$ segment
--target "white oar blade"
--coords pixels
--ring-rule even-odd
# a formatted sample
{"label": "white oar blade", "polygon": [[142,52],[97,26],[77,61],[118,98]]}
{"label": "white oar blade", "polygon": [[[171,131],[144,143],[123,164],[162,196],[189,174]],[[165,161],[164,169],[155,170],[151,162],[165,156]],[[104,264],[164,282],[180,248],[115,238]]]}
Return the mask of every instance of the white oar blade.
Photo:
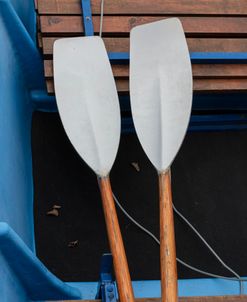
{"label": "white oar blade", "polygon": [[114,80],[111,68],[105,47],[102,39],[98,37],[81,37],[77,38],[60,39],[56,41],[54,47],[54,70],[55,92],[59,113],[65,130],[73,146],[86,163],[100,176],[106,176],[109,172],[115,159],[119,143],[120,135],[120,111],[118,97]]}
{"label": "white oar blade", "polygon": [[185,135],[190,117],[192,100],[192,76],[190,59],[187,45],[182,26],[179,20],[174,18],[164,20],[148,24],[135,27],[131,32],[130,39],[130,90],[132,114],[136,131],[143,148],[151,161],[158,171],[164,171],[170,166],[178,151]]}

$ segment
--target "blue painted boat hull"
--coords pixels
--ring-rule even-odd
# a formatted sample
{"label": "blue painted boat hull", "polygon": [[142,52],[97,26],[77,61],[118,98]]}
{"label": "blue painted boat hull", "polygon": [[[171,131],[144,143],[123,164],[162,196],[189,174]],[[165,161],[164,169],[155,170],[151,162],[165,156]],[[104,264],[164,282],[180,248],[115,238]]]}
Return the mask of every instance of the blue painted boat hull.
{"label": "blue painted boat hull", "polygon": [[[52,111],[56,110],[55,99],[46,94],[43,73],[43,64],[35,42],[35,14],[32,0],[0,0],[0,156],[1,160],[0,169],[0,302],[40,301],[44,300],[73,299],[94,299],[97,289],[97,282],[66,283],[61,281],[55,276],[40,262],[35,253],[35,247],[33,213],[33,189],[31,139],[31,126],[32,114],[34,110],[43,110]],[[240,285],[236,282],[209,279],[179,280],[179,294],[184,296],[238,294]],[[233,115],[213,116],[209,115],[202,118],[194,116],[191,121],[191,130],[198,130],[233,129],[246,128],[247,122],[245,116]],[[136,297],[160,297],[160,286],[159,281],[135,281],[133,284]],[[214,101],[210,96],[199,96],[194,105],[196,109],[205,109],[214,106],[221,107],[224,96]],[[226,96],[225,106],[231,107],[235,105],[242,109],[247,109],[246,99],[245,95],[236,100],[234,96]],[[129,131],[133,129],[130,118],[125,118],[123,122],[123,131]],[[128,102],[124,97],[121,101],[122,110],[128,107]]]}

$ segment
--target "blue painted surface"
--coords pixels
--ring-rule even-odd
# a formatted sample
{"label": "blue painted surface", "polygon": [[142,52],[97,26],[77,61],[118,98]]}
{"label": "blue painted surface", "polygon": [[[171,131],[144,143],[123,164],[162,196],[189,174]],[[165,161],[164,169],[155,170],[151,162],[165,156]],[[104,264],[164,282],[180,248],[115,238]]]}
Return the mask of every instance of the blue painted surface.
{"label": "blue painted surface", "polygon": [[[3,64],[2,69],[7,62],[15,62],[19,66],[12,69],[14,70],[20,68],[22,73],[20,77],[20,81],[24,76],[25,85],[25,89],[44,89],[45,85],[43,73],[43,65],[42,60],[35,44],[35,43],[21,20],[14,9],[12,5],[10,0],[0,0],[0,11],[1,33],[1,41],[0,39],[1,47],[1,52],[5,53],[9,47],[10,49],[10,54],[13,58],[9,58],[5,63],[3,60]],[[32,17],[34,14],[34,10],[31,14],[31,10],[29,13]],[[30,1],[23,1],[28,3],[32,1]],[[9,69],[10,73],[13,70]],[[28,15],[29,19],[31,17]],[[4,75],[2,72],[2,76]]]}
{"label": "blue painted surface", "polygon": [[[193,111],[212,111],[212,114],[217,111],[247,111],[247,93],[221,93],[214,94],[210,93],[204,94],[200,93],[193,95]],[[130,101],[128,95],[123,95],[125,96],[120,96],[120,104],[122,112],[126,112],[130,111]],[[49,100],[52,102],[52,99]],[[55,103],[55,98],[54,101]]]}
{"label": "blue painted surface", "polygon": [[[189,131],[214,131],[237,130],[243,130],[247,129],[247,94],[241,93],[243,94],[221,94],[215,95],[211,94],[203,95],[202,94],[194,95],[193,104],[193,110],[208,111],[212,113],[202,114],[199,115],[194,112],[190,120]],[[49,96],[44,90],[33,90],[30,94],[36,110],[51,112],[56,112],[57,108],[55,98],[54,96]],[[122,117],[122,133],[134,132],[134,125],[131,117]],[[129,114],[130,110],[130,104],[128,96],[120,96],[120,102],[121,112]],[[221,111],[223,110],[230,112],[235,109],[238,113],[224,113],[226,114],[221,113],[215,114],[215,111]]]}
{"label": "blue painted surface", "polygon": [[[0,0],[0,153],[1,157],[0,182],[0,302],[18,302],[34,300],[72,298],[94,299],[96,294],[98,282],[65,283],[58,279],[48,271],[35,255],[33,215],[33,190],[31,144],[31,122],[33,110],[56,111],[55,98],[48,96],[45,90],[42,61],[35,45],[35,16],[33,4],[33,0]],[[179,280],[179,296],[239,294],[239,286],[238,282],[210,279]],[[219,114],[215,115],[194,115],[191,120],[190,129],[205,131],[211,130],[242,129],[247,129],[247,117],[243,114]],[[194,96],[194,108],[196,110],[237,110],[247,110],[246,94],[237,95],[230,94],[221,96],[203,95]],[[213,62],[246,63],[247,53],[205,53],[192,53],[190,58],[198,63]],[[136,297],[160,297],[160,281],[134,281],[133,284]],[[109,55],[114,62],[127,62],[129,58],[129,53],[114,53]],[[87,36],[93,34],[92,21],[88,18],[84,19]],[[123,131],[133,130],[131,118],[123,118]],[[129,100],[125,97],[121,97],[121,107],[123,111],[129,111]],[[90,0],[83,0],[85,5],[84,12],[84,18],[90,14]]]}
{"label": "blue painted surface", "polygon": [[[236,111],[241,112],[238,116],[243,116],[244,112],[247,112],[247,93],[238,93],[240,94],[232,93],[227,94],[195,94],[193,97],[193,111],[211,111],[213,115],[214,111]],[[56,112],[57,110],[56,101],[54,96],[50,95],[49,96],[45,90],[32,90],[31,93],[32,102],[33,102],[36,110],[50,112]],[[130,112],[130,103],[129,96],[120,96],[120,102],[121,112],[126,113]]]}
{"label": "blue painted surface", "polygon": [[[209,115],[192,115],[190,121],[188,130],[189,132],[200,131],[215,131],[238,130],[243,130],[247,129],[247,115],[243,114],[213,114]],[[132,118],[122,118],[122,133],[130,133],[135,131]]]}
{"label": "blue painted surface", "polygon": [[[0,99],[0,151],[1,157],[0,180],[0,221],[6,222],[20,235],[27,246],[34,250],[33,215],[32,208],[33,194],[31,155],[30,139],[31,121],[31,106],[28,89],[26,88],[20,67],[9,34],[8,26],[5,19],[5,14],[8,9],[9,2],[1,1],[0,4]],[[25,291],[18,281],[15,275],[10,271],[7,262],[0,251],[0,289],[1,301],[25,301]]]}
{"label": "blue painted surface", "polygon": [[91,5],[90,0],[81,0],[81,3],[83,15],[83,20],[84,30],[85,36],[93,36],[94,34],[94,29],[93,25],[91,9]]}
{"label": "blue painted surface", "polygon": [[47,269],[37,258],[33,252],[27,246],[19,236],[11,229],[7,223],[0,222],[0,250],[3,258],[21,285],[25,289],[25,293],[29,300],[50,300],[51,298],[62,299],[76,299],[81,297],[80,290],[68,285],[57,278],[50,272]]}
{"label": "blue painted surface", "polygon": [[31,97],[34,109],[35,110],[49,112],[57,112],[57,106],[55,97],[53,96],[48,95],[46,90],[33,90],[31,91],[30,92],[30,97]]}
{"label": "blue painted surface", "polygon": [[[247,53],[243,52],[227,52],[229,53],[221,52],[191,52],[190,54],[191,62],[194,63],[200,64],[200,63],[204,64],[213,63],[213,64],[220,63],[234,64],[239,63],[243,64],[247,63]],[[129,53],[127,52],[111,52],[107,54],[109,58],[113,64],[116,63],[116,64],[120,63],[127,64],[129,61]]]}
{"label": "blue painted surface", "polygon": [[[10,4],[9,8],[12,10],[13,8],[13,13],[18,17],[21,23],[29,34],[32,40],[35,41],[36,39],[36,17],[34,13],[34,1],[29,1],[23,0],[25,1],[15,0],[0,0],[0,2],[6,3],[7,5]],[[2,5],[1,3],[1,7],[2,9]]]}
{"label": "blue painted surface", "polygon": [[[209,296],[232,295],[239,295],[240,289],[239,282],[219,279],[208,278],[208,279],[203,278],[201,279],[194,279],[180,280],[178,281],[179,295],[180,297],[185,296]],[[157,298],[161,296],[160,287],[160,280],[149,280],[147,281],[132,281],[135,297],[138,298],[143,298],[147,297],[152,298]],[[67,284],[72,284],[78,288],[82,293],[83,299],[94,299],[97,288],[98,282],[88,282],[78,283],[74,282]],[[244,294],[247,294],[247,282],[244,282]]]}
{"label": "blue painted surface", "polygon": [[113,260],[112,255],[108,253],[109,254],[103,254],[101,258],[100,272],[100,276],[97,289],[97,293],[95,297],[95,299],[100,299],[104,302],[115,302],[117,301],[116,288],[116,283],[114,282],[112,274],[113,270]]}
{"label": "blue painted surface", "polygon": [[[13,2],[17,7],[17,14],[10,0],[0,0],[0,151],[1,157],[0,182],[0,302],[16,302],[29,301],[33,298],[43,297],[45,292],[51,299],[58,298],[79,297],[80,293],[71,288],[47,271],[35,256],[33,210],[33,189],[31,143],[31,124],[33,105],[30,90],[44,89],[44,81],[42,65],[42,61],[32,38],[33,32],[31,21],[34,17],[33,2],[31,1]],[[31,287],[37,289],[35,293],[31,291]],[[20,9],[23,2],[23,11]]]}
{"label": "blue painted surface", "polygon": [[239,63],[244,64],[242,63],[247,63],[247,53],[243,52],[227,52],[229,53],[223,52],[224,53],[217,52],[219,53],[211,52],[192,52],[191,54],[190,52],[191,61],[192,63],[203,64],[209,63],[216,64],[221,63],[234,64]]}

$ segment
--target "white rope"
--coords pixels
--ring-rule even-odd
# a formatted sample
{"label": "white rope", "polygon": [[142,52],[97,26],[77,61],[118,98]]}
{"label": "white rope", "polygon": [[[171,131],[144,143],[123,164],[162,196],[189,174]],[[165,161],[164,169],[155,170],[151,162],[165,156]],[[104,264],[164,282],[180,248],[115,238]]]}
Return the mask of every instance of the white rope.
{"label": "white rope", "polygon": [[104,0],[101,0],[101,4],[100,17],[100,23],[99,36],[102,37],[103,22],[104,10]]}
{"label": "white rope", "polygon": [[[176,214],[180,216],[186,223],[196,234],[205,245],[221,264],[236,277],[228,277],[215,274],[199,269],[189,264],[178,258],[177,259],[178,262],[184,266],[192,270],[202,274],[205,275],[216,278],[224,279],[234,281],[238,281],[240,284],[240,294],[244,294],[244,286],[243,282],[247,280],[247,279],[243,278],[242,278],[232,269],[227,265],[224,262],[202,236],[188,220],[176,209],[174,205],[173,204],[173,208]],[[113,195],[114,199],[117,205],[127,218],[131,221],[139,228],[148,235],[158,244],[160,244],[160,242],[157,237],[134,219],[123,207],[120,203],[119,201],[113,193]]]}

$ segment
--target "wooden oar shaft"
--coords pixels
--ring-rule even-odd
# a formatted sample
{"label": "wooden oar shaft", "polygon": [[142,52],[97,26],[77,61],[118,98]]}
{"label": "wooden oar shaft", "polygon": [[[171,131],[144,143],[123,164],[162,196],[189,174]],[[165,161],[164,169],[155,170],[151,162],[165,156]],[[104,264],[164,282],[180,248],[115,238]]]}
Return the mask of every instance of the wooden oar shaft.
{"label": "wooden oar shaft", "polygon": [[172,203],[171,183],[169,170],[165,173],[159,173],[159,182],[160,204],[160,255],[161,277],[161,284],[162,302],[178,302],[177,277],[176,252],[175,240],[174,223]]}
{"label": "wooden oar shaft", "polygon": [[124,247],[121,233],[118,221],[115,205],[113,198],[109,177],[103,177],[105,178],[100,178],[99,183],[100,185],[102,201],[109,242],[111,251],[113,257],[113,261],[118,290],[119,297],[121,302],[134,302],[134,296],[128,266],[127,260]]}

